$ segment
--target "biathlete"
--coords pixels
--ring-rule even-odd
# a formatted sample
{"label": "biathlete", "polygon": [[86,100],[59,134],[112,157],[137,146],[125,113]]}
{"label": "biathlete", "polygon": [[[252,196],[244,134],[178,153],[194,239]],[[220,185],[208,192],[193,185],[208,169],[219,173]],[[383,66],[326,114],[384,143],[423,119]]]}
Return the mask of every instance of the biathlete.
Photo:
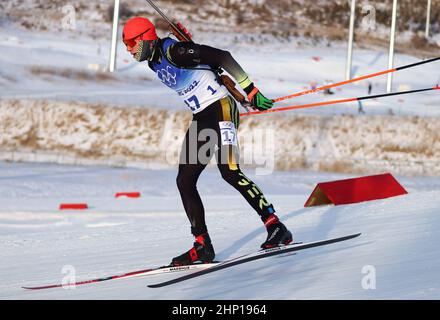
{"label": "biathlete", "polygon": [[266,227],[268,233],[266,241],[260,246],[264,249],[291,243],[293,239],[291,233],[279,219],[275,213],[274,207],[265,197],[263,193],[254,182],[244,175],[239,166],[239,152],[237,134],[239,123],[239,113],[236,102],[214,71],[221,67],[234,77],[246,94],[251,106],[258,110],[272,109],[273,101],[265,97],[255,85],[229,52],[208,46],[189,42],[180,42],[168,37],[162,39],[158,37],[154,26],[147,18],[135,17],[127,21],[123,30],[123,41],[129,51],[138,62],[148,61],[150,69],[154,71],[163,83],[178,94],[193,114],[193,119],[187,132],[181,149],[177,180],[177,186],[180,193],[184,208],[191,225],[191,233],[196,239],[191,249],[172,259],[171,266],[178,266],[192,264],[197,262],[208,263],[214,261],[215,253],[206,225],[204,207],[197,189],[198,178],[207,165],[212,156],[216,156],[217,164],[223,178],[240,193],[258,214]]}

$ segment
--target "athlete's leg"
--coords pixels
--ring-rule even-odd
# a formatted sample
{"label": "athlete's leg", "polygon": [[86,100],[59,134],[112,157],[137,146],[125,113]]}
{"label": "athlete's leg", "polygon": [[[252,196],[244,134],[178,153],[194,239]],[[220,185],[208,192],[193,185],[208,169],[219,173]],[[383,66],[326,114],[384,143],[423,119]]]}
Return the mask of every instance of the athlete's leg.
{"label": "athlete's leg", "polygon": [[197,121],[193,121],[185,136],[181,151],[180,157],[178,174],[176,179],[177,185],[182,201],[186,213],[191,225],[191,231],[194,236],[197,236],[207,232],[204,207],[197,188],[197,182],[200,175],[208,163],[202,163],[198,157],[198,152],[200,145],[198,139],[199,129],[199,125]]}
{"label": "athlete's leg", "polygon": [[210,147],[211,143],[206,147],[209,136],[201,132],[206,126],[206,119],[201,115],[195,115],[191,124],[185,136],[180,156],[179,170],[177,178],[177,184],[187,216],[191,224],[191,232],[195,237],[195,241],[192,248],[180,255],[173,258],[170,264],[175,266],[192,264],[197,261],[208,263],[214,260],[215,254],[207,228],[205,221],[205,214],[202,202],[196,186],[199,177],[214,153],[214,146]]}
{"label": "athlete's leg", "polygon": [[242,194],[242,195],[252,207],[260,216],[263,221],[266,221],[275,211],[272,204],[267,200],[262,192],[255,183],[244,175],[239,166],[239,150],[237,134],[238,122],[238,111],[235,102],[231,99],[221,99],[221,107],[217,120],[219,123],[217,127],[219,131],[219,140],[218,142],[219,148],[216,153],[218,167],[224,180],[228,182],[232,186]]}
{"label": "athlete's leg", "polygon": [[240,192],[245,199],[258,214],[264,223],[275,211],[273,205],[266,199],[263,193],[255,183],[244,175],[238,165],[236,169],[231,169],[229,165],[219,164],[218,163],[218,167],[224,180],[226,181],[238,191]]}
{"label": "athlete's leg", "polygon": [[180,164],[176,181],[180,194],[184,208],[191,225],[191,233],[196,236],[201,234],[207,232],[205,221],[205,214],[203,204],[202,202],[196,186],[198,179],[205,166],[193,164]]}
{"label": "athlete's leg", "polygon": [[231,99],[221,99],[221,112],[218,113],[219,123],[218,127],[219,133],[219,148],[216,154],[218,166],[224,180],[237,189],[260,216],[265,225],[268,232],[267,239],[261,246],[263,248],[269,248],[289,243],[293,241],[292,233],[279,220],[271,203],[267,201],[264,195],[255,183],[244,175],[241,171],[239,165],[239,151],[237,135],[235,128],[238,128],[238,122],[235,116],[237,113],[235,101]]}

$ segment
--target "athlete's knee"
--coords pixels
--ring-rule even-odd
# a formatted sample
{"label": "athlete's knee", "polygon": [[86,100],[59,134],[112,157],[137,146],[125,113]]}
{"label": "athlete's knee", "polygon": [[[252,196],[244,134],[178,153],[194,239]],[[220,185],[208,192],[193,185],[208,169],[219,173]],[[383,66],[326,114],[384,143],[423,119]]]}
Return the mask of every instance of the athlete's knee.
{"label": "athlete's knee", "polygon": [[176,184],[179,190],[182,190],[184,186],[185,181],[184,180],[183,175],[182,175],[179,173],[176,178]]}
{"label": "athlete's knee", "polygon": [[238,174],[242,171],[238,170],[232,170],[227,166],[219,166],[219,168],[222,178],[227,182],[232,185],[236,184],[240,179],[240,175]]}
{"label": "athlete's knee", "polygon": [[183,168],[179,168],[179,170],[178,174],[176,178],[176,182],[177,186],[180,191],[187,191],[195,189],[196,187],[197,182],[199,174],[195,171],[188,168],[182,167]]}
{"label": "athlete's knee", "polygon": [[183,172],[179,172],[176,179],[176,183],[179,190],[182,191],[188,190],[192,188],[194,186],[195,188],[195,183],[192,182],[191,176],[188,175]]}

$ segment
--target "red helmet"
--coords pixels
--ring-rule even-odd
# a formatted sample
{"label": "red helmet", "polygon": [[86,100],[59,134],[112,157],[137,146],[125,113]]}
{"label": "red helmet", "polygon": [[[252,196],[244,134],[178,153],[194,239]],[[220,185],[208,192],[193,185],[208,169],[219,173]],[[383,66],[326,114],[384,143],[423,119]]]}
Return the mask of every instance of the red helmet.
{"label": "red helmet", "polygon": [[124,26],[122,35],[124,43],[129,45],[133,44],[133,40],[141,36],[140,40],[145,40],[149,41],[158,39],[155,28],[153,24],[149,19],[141,17],[135,17],[128,20]]}

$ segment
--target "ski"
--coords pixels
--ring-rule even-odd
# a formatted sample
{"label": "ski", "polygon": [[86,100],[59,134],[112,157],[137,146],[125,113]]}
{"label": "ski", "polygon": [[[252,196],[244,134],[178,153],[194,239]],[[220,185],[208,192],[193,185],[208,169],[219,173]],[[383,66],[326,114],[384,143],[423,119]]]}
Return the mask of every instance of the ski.
{"label": "ski", "polygon": [[298,244],[292,244],[284,246],[267,249],[241,256],[237,258],[225,261],[211,267],[188,274],[182,276],[174,279],[155,284],[149,285],[147,286],[151,288],[158,288],[181,282],[207,274],[244,263],[290,252],[293,252],[326,245],[343,241],[355,238],[361,235],[361,233],[355,234],[313,242]]}
{"label": "ski", "polygon": [[137,277],[154,275],[171,273],[187,271],[196,270],[202,270],[214,266],[220,262],[212,262],[214,263],[202,264],[196,264],[184,266],[172,266],[174,267],[166,266],[160,267],[134,271],[122,274],[103,277],[70,283],[62,284],[55,284],[40,286],[31,287],[31,286],[22,287],[23,289],[32,290],[37,290],[59,288],[66,288],[76,286],[89,284],[111,280],[132,278],[133,277]]}

